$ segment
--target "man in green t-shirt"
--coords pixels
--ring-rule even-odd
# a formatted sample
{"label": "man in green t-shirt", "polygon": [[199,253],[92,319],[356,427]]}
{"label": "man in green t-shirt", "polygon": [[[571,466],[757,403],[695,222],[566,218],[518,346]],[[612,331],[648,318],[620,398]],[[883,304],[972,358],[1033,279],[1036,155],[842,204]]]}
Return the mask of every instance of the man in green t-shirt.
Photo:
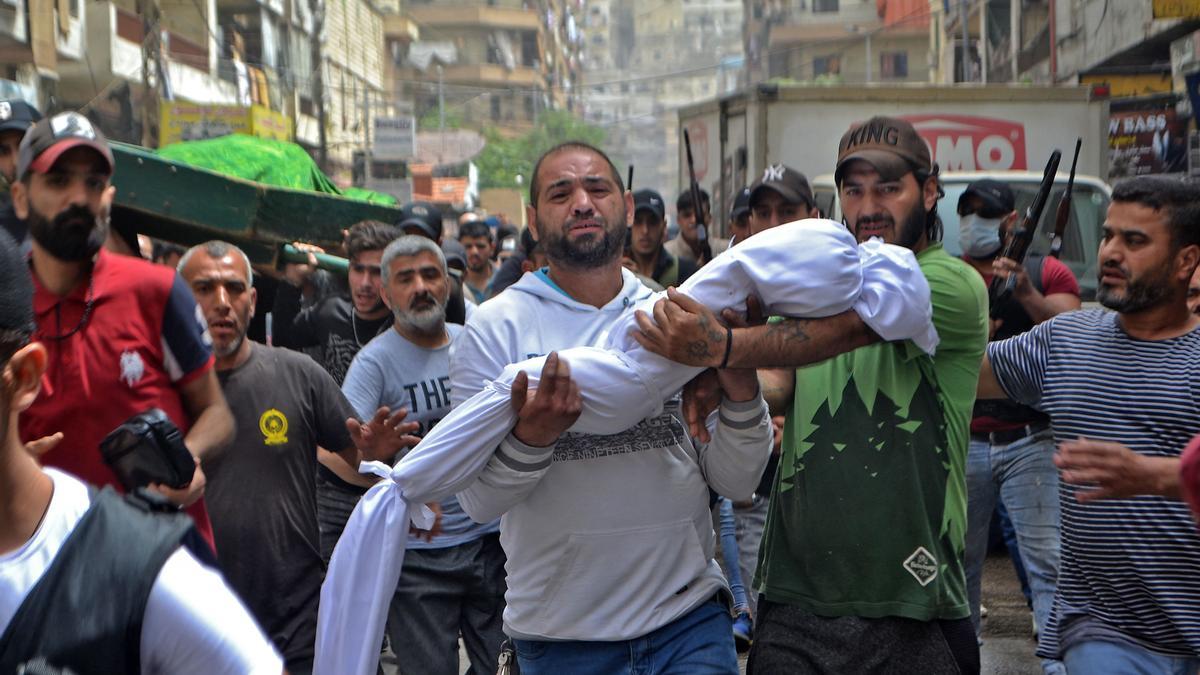
{"label": "man in green t-shirt", "polygon": [[940,340],[935,356],[925,356],[910,343],[876,343],[796,371],[794,378],[775,376],[776,403],[788,403],[783,449],[755,581],[762,594],[757,640],[751,658],[752,672],[807,671],[846,672],[880,669],[908,672],[978,671],[978,651],[969,619],[963,562],[966,521],[965,465],[975,385],[987,336],[985,287],[970,267],[943,251],[935,208],[939,195],[937,173],[924,142],[908,122],[878,117],[850,129],[841,140],[835,178],[846,223],[861,242],[873,236],[912,249],[931,288],[934,321]]}
{"label": "man in green t-shirt", "polygon": [[[783,369],[759,372],[764,392],[774,414],[787,414],[782,454],[772,495],[755,584],[761,593],[749,668],[750,673],[875,671],[936,673],[979,672],[979,650],[969,618],[963,563],[966,511],[965,465],[976,383],[987,338],[987,296],[978,273],[942,249],[936,205],[942,191],[927,147],[909,122],[877,116],[850,129],[841,140],[835,176],[846,224],[862,242],[874,236],[913,250],[931,288],[934,324],[941,339],[934,357],[927,356],[910,343],[883,343],[852,312],[818,320],[789,319],[733,330],[727,365]],[[707,330],[718,318],[678,295],[673,302],[683,311],[655,312],[667,341],[655,352],[690,365],[709,365],[686,355],[707,334],[725,339],[721,331]],[[687,413],[693,432],[703,440],[702,405],[692,405]],[[709,353],[725,354],[724,343],[710,345]]]}

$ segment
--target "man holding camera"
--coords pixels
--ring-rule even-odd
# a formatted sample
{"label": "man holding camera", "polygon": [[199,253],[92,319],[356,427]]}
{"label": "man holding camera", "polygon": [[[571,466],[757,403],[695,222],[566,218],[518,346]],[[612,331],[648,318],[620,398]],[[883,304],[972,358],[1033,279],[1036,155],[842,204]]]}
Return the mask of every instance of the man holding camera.
{"label": "man holding camera", "polygon": [[201,497],[206,483],[198,462],[221,448],[233,436],[233,420],[220,389],[192,294],[172,270],[143,260],[113,254],[101,249],[109,231],[109,213],[115,189],[110,183],[114,162],[106,140],[87,118],[71,111],[38,121],[22,140],[12,196],[15,213],[28,224],[32,245],[30,264],[34,284],[35,338],[46,345],[49,358],[42,394],[21,416],[23,440],[48,438],[66,441],[44,449],[43,464],[66,470],[95,485],[118,485],[117,478],[98,452],[101,439],[131,416],[153,407],[162,408],[184,434],[184,443],[197,461],[192,481],[180,488],[155,487],[172,501],[188,508],[202,534],[211,542],[212,533]]}

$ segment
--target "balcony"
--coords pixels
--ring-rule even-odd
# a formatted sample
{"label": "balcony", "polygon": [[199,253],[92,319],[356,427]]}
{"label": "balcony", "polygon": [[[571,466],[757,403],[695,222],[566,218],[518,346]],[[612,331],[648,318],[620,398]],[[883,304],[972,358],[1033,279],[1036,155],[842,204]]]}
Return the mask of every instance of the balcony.
{"label": "balcony", "polygon": [[439,6],[411,6],[408,12],[413,22],[421,26],[434,29],[463,26],[477,26],[495,29],[524,30],[538,31],[540,23],[538,15],[534,10],[513,9],[496,7],[462,6]]}
{"label": "balcony", "polygon": [[[530,88],[541,85],[541,75],[536,68],[520,66],[509,69],[501,65],[493,64],[464,64],[443,66],[442,77],[446,83],[479,85],[499,87],[514,86]],[[397,67],[394,71],[394,75],[398,82],[413,81],[437,81],[438,77],[436,67],[431,67],[423,71],[410,67]]]}
{"label": "balcony", "polygon": [[399,40],[406,42],[411,42],[419,39],[419,29],[417,24],[410,18],[406,15],[388,14],[383,16],[384,22],[384,35],[386,39]]}
{"label": "balcony", "polygon": [[[140,42],[143,38],[140,18],[110,2],[99,1],[86,4],[86,42],[90,60],[85,63],[60,63],[60,77],[59,90],[67,104],[82,104],[98,92],[92,85],[96,82],[105,83],[113,79],[121,79],[129,83],[140,84],[142,68]],[[203,103],[230,104],[238,102],[236,84],[220,80],[213,71],[211,45],[194,44],[172,31],[167,36],[170,45],[164,64],[169,85],[178,98]]]}

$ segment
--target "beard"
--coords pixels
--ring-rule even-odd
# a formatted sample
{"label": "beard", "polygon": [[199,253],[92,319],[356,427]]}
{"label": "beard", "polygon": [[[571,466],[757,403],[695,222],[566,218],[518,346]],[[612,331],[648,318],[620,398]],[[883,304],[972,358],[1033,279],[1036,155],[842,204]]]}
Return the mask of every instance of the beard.
{"label": "beard", "polygon": [[397,309],[392,312],[396,322],[408,329],[423,334],[432,334],[444,328],[446,305],[449,298],[439,301],[430,294],[426,294],[413,299],[410,306],[422,300],[426,301],[423,309]]}
{"label": "beard", "polygon": [[924,209],[922,203],[919,199],[906,216],[901,226],[897,229],[895,221],[891,214],[885,210],[878,213],[860,217],[855,221],[854,230],[856,239],[862,240],[857,233],[864,226],[876,223],[890,225],[897,239],[892,244],[906,248],[912,249],[920,239],[922,234],[925,230],[928,214]]}
{"label": "beard", "polygon": [[70,262],[82,262],[90,260],[99,250],[106,239],[108,232],[108,218],[95,215],[86,206],[74,205],[50,219],[45,217],[31,206],[27,219],[30,235],[38,244],[56,258]]}
{"label": "beard", "polygon": [[599,215],[593,217],[602,225],[603,235],[589,235],[570,240],[566,234],[575,222],[576,218],[569,218],[559,227],[552,227],[538,217],[538,232],[542,234],[541,242],[548,259],[568,267],[591,269],[601,267],[615,259],[623,252],[626,235],[626,211],[622,206],[614,225]]}
{"label": "beard", "polygon": [[1152,276],[1144,275],[1137,277],[1132,277],[1127,269],[1115,264],[1106,264],[1101,267],[1100,277],[1106,269],[1117,269],[1121,271],[1126,281],[1124,292],[1120,293],[1102,282],[1098,286],[1096,300],[1106,308],[1122,313],[1136,313],[1157,306],[1167,299],[1170,292],[1170,269],[1166,264],[1150,268],[1160,270]]}
{"label": "beard", "polygon": [[216,357],[223,358],[233,355],[238,351],[245,339],[245,333],[243,332],[237,336],[222,348],[213,343],[213,352]]}

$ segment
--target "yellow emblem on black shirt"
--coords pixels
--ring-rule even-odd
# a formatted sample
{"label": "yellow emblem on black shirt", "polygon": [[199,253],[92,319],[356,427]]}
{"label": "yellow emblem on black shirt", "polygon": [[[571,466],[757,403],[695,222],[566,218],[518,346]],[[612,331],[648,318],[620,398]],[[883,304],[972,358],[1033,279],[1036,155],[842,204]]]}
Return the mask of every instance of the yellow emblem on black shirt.
{"label": "yellow emblem on black shirt", "polygon": [[287,436],[288,422],[286,417],[283,413],[276,409],[272,408],[263,413],[260,419],[260,429],[264,436],[264,441],[266,445],[278,445],[287,443]]}

